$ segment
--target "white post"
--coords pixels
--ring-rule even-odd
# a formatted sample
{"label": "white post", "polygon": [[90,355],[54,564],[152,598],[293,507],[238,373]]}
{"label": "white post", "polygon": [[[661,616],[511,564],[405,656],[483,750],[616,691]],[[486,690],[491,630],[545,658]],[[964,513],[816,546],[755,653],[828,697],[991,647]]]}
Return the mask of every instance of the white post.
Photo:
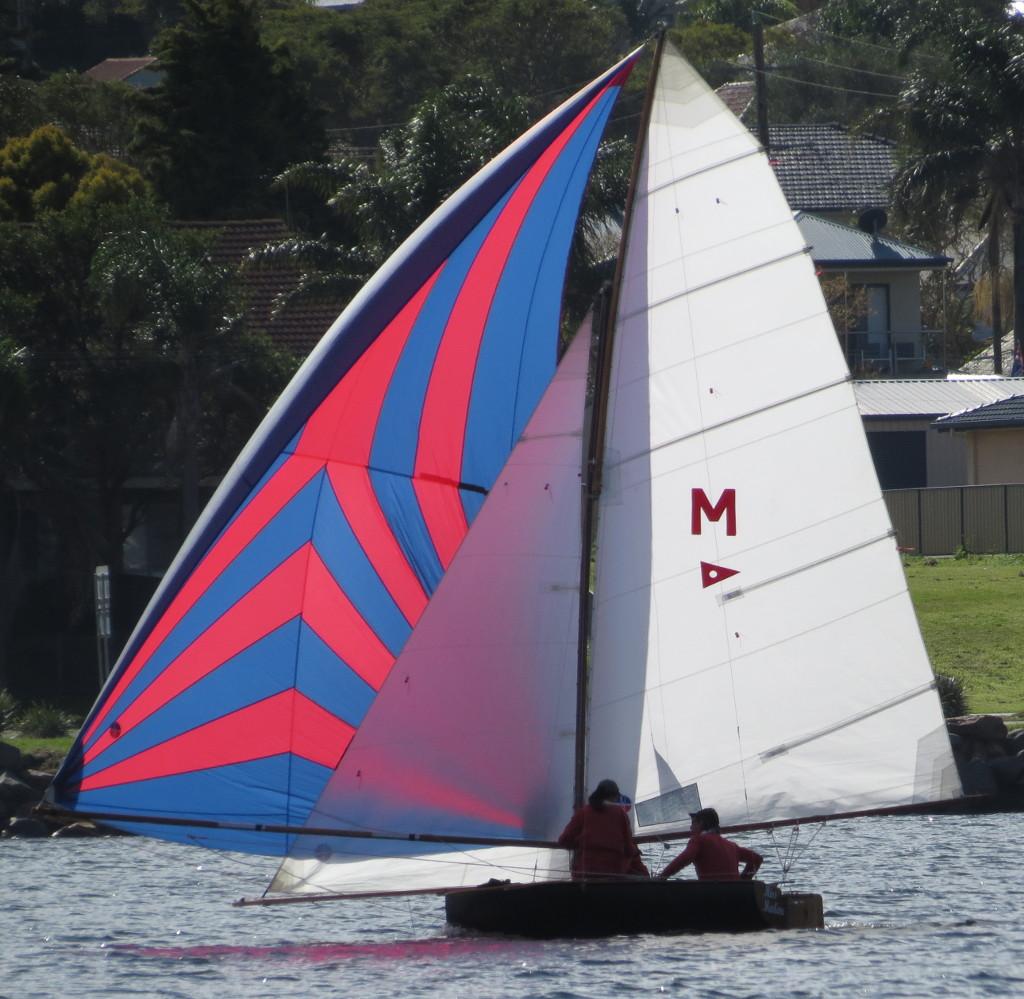
{"label": "white post", "polygon": [[109,566],[104,565],[95,567],[94,576],[94,593],[99,682],[101,689],[110,673],[109,642],[111,635],[111,599]]}

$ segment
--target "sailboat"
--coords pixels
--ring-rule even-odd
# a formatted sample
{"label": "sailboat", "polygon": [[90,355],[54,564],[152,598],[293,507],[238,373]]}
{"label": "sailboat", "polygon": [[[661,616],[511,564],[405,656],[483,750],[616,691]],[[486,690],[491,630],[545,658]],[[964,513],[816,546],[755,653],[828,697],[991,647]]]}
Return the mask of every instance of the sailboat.
{"label": "sailboat", "polygon": [[610,775],[635,798],[632,822],[640,843],[685,837],[691,811],[714,804],[726,827],[752,828],[926,806],[961,794],[934,684],[842,356],[807,251],[762,149],[669,42],[655,52],[611,301],[591,317],[556,364],[560,304],[570,238],[603,128],[640,48],[548,115],[442,205],[353,300],[276,403],[198,521],[134,632],[49,792],[55,804],[125,829],[203,846],[283,857],[264,902],[442,893],[451,924],[537,936],[821,924],[820,901],[759,882],[572,881],[556,837],[589,786]]}

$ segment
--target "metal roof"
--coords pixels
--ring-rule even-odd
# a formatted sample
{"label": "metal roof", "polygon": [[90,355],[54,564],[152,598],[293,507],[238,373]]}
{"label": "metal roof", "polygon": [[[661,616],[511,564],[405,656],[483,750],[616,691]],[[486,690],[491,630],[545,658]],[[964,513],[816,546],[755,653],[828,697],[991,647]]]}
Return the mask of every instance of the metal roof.
{"label": "metal roof", "polygon": [[931,253],[889,237],[874,235],[859,229],[798,211],[795,218],[805,240],[811,248],[811,255],[816,264],[827,267],[872,268],[882,269],[905,268],[921,269],[942,267],[949,263],[949,258]]}
{"label": "metal roof", "polygon": [[1024,394],[1024,378],[979,378],[975,379],[926,379],[904,380],[890,379],[856,380],[853,384],[860,414],[865,418],[933,418],[961,412],[965,410]]}
{"label": "metal roof", "polygon": [[808,211],[859,212],[869,208],[887,208],[890,201],[890,187],[895,168],[893,144],[887,140],[865,135],[851,135],[837,124],[782,124],[769,126],[770,147],[768,156],[791,208]]}
{"label": "metal roof", "polygon": [[1013,379],[1018,383],[1018,390],[1021,394],[941,418],[935,421],[935,426],[940,429],[961,431],[989,429],[1016,428],[1024,427],[1024,379]]}

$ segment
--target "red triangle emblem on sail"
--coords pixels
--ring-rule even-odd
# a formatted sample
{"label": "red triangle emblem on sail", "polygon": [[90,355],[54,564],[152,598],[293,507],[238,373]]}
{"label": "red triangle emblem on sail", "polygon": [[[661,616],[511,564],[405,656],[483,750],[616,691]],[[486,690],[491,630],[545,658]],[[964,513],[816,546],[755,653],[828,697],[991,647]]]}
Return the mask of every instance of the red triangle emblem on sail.
{"label": "red triangle emblem on sail", "polygon": [[732,569],[715,564],[702,561],[700,563],[702,583],[703,589],[711,586],[739,573],[739,570]]}

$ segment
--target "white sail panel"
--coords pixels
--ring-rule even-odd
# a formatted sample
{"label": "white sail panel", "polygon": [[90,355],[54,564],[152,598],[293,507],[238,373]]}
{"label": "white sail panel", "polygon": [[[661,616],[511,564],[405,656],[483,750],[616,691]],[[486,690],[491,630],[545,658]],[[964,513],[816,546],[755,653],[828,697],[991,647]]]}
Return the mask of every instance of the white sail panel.
{"label": "white sail panel", "polygon": [[[577,336],[409,642],[306,825],[384,833],[489,836],[552,841],[571,815],[575,723],[580,531],[580,479],[582,428],[590,331],[588,322]],[[517,846],[456,849],[430,844],[368,841],[301,836],[270,890],[301,892],[405,891],[477,884],[494,877],[521,880],[567,876],[568,854]]]}
{"label": "white sail panel", "polygon": [[610,775],[635,792],[641,832],[685,824],[688,804],[715,805],[726,823],[773,820],[933,800],[959,792],[939,704],[838,342],[793,216],[757,143],[674,50],[666,45],[636,191],[617,311],[598,540],[588,770],[593,780]]}

